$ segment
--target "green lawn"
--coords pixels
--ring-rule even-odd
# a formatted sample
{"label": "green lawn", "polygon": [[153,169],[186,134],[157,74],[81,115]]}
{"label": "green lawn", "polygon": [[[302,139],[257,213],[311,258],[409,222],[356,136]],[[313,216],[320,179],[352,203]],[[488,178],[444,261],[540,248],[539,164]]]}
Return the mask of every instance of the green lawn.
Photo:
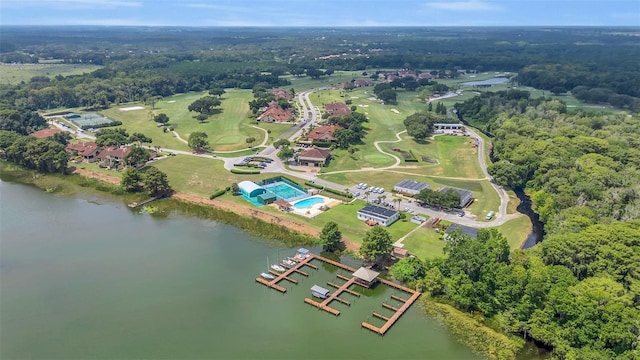
{"label": "green lawn", "polygon": [[403,241],[404,247],[406,249],[417,257],[422,260],[435,258],[444,256],[443,251],[445,245],[445,241],[441,239],[441,234],[437,233],[434,229],[422,227],[410,235]]}
{"label": "green lawn", "polygon": [[0,84],[17,84],[22,81],[29,82],[30,79],[35,76],[47,76],[51,78],[58,75],[68,76],[69,75],[77,75],[85,73],[89,73],[102,67],[97,65],[75,64],[43,63],[45,64],[0,64]]}
{"label": "green lawn", "polygon": [[351,81],[353,79],[359,79],[363,78],[362,71],[336,71],[330,76],[324,76],[319,79],[313,79],[307,76],[301,77],[296,77],[291,75],[287,75],[280,77],[290,81],[292,84],[282,87],[288,89],[293,87],[297,93],[311,89],[327,85],[343,83],[347,81]]}
{"label": "green lawn", "polygon": [[515,219],[508,221],[502,225],[496,228],[504,235],[508,242],[511,249],[519,249],[522,244],[530,233],[532,229],[532,224],[529,218],[523,215]]}
{"label": "green lawn", "polygon": [[104,116],[124,122],[122,126],[130,132],[141,132],[153,138],[154,144],[162,147],[188,150],[187,146],[169,133],[163,133],[152,120],[154,114],[165,113],[170,117],[170,124],[183,139],[187,140],[191,133],[197,131],[204,131],[209,137],[210,146],[215,150],[222,151],[237,150],[247,148],[246,138],[251,137],[256,139],[252,146],[260,144],[266,136],[264,132],[251,126],[251,121],[248,117],[249,113],[248,102],[254,98],[250,90],[226,89],[226,93],[222,97],[222,102],[219,113],[215,114],[203,123],[198,122],[194,117],[195,113],[187,111],[190,103],[207,94],[205,92],[180,94],[165,98],[155,104],[155,109],[151,110],[148,106],[143,110],[122,112],[116,106],[102,112]]}
{"label": "green lawn", "polygon": [[262,123],[262,122],[255,125],[268,131],[269,131],[269,138],[267,144],[270,144],[277,140],[280,136],[292,128],[292,124],[286,123],[282,124],[278,123]]}
{"label": "green lawn", "polygon": [[[384,143],[380,146],[386,151],[395,154],[402,159],[399,153],[393,151],[394,147],[405,151],[412,151],[418,160],[418,163],[412,163],[402,162],[401,166],[416,166],[420,167],[420,173],[428,175],[451,177],[459,177],[473,179],[479,179],[484,177],[480,168],[477,155],[477,148],[473,147],[473,139],[461,136],[435,136],[433,140],[429,140],[419,143],[405,133],[400,136],[404,140],[399,143]],[[438,160],[438,164],[423,161],[421,156],[426,156],[432,159]]]}
{"label": "green lawn", "polygon": [[[152,138],[153,142],[152,145],[160,147],[186,151],[190,150],[187,144],[177,139],[173,133],[169,132],[163,132],[162,128],[157,127],[155,122],[151,120],[151,111],[147,110],[139,110],[123,112],[119,110],[119,107],[113,107],[107,110],[101,111],[101,114],[111,119],[122,121],[122,128],[126,129],[131,134],[135,132],[142,133]],[[142,106],[142,104],[131,104],[131,106]]]}
{"label": "green lawn", "polygon": [[258,181],[270,177],[278,176],[275,174],[245,175],[234,174],[224,169],[223,162],[214,159],[183,155],[177,155],[153,163],[153,166],[166,173],[173,189],[177,191],[191,193],[204,196],[208,196],[215,191],[229,186],[234,182],[239,182],[245,180],[253,180]]}

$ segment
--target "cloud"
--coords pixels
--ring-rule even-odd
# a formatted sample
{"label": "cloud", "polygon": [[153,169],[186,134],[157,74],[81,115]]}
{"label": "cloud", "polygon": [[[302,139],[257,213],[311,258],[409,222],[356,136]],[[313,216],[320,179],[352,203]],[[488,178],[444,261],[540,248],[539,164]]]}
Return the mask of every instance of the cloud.
{"label": "cloud", "polygon": [[425,3],[428,7],[441,10],[458,11],[483,11],[500,10],[501,8],[495,5],[489,3],[476,0],[467,0],[469,1],[447,2],[435,2]]}
{"label": "cloud", "polygon": [[12,8],[36,7],[43,8],[72,9],[104,8],[129,7],[139,7],[143,4],[139,1],[115,0],[34,0],[2,0],[3,7]]}

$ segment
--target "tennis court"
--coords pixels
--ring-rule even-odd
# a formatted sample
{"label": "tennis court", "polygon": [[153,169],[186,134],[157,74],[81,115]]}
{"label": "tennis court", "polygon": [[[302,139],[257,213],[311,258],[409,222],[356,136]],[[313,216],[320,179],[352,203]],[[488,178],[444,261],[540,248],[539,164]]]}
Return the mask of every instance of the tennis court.
{"label": "tennis court", "polygon": [[94,113],[87,114],[83,114],[72,116],[67,116],[65,117],[76,125],[82,128],[94,127],[94,126],[112,123],[113,120]]}

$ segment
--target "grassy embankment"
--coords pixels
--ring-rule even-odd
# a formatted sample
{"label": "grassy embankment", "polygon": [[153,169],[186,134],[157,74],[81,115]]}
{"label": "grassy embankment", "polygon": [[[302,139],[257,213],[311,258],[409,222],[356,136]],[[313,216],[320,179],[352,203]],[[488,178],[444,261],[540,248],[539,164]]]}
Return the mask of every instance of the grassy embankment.
{"label": "grassy embankment", "polygon": [[70,75],[77,75],[92,72],[102,67],[97,65],[77,64],[43,63],[39,64],[6,64],[2,63],[0,66],[0,84],[17,84],[23,81],[28,82],[33,76],[42,76],[53,77],[59,75],[67,76]]}

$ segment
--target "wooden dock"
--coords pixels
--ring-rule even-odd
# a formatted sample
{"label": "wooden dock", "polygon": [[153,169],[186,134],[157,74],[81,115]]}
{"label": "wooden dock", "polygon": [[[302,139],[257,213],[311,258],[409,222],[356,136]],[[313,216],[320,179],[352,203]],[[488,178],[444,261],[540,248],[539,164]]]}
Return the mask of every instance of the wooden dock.
{"label": "wooden dock", "polygon": [[[381,335],[384,335],[391,327],[417,299],[422,293],[406,288],[412,294],[410,298],[406,300],[402,306],[398,309],[396,309],[394,314],[386,320],[385,324],[384,324],[379,328],[366,322],[362,322],[360,326],[364,327]],[[375,313],[373,315],[380,318],[385,319],[382,315]],[[387,308],[394,309],[392,306],[385,304],[382,305]]]}
{"label": "wooden dock", "polygon": [[285,293],[287,289],[277,284],[282,280],[286,280],[295,284],[299,283],[297,280],[289,277],[293,272],[300,272],[299,269],[306,265],[307,266],[317,269],[315,265],[308,263],[316,257],[312,255],[299,262],[295,266],[288,268],[284,273],[278,273],[274,271],[270,270],[276,277],[272,280],[267,280],[260,277],[256,277],[256,282],[260,283],[264,285],[284,293]]}
{"label": "wooden dock", "polygon": [[[391,281],[383,279],[378,279],[381,283],[401,291],[406,294],[411,294],[408,299],[393,294],[390,298],[403,304],[398,308],[383,302],[382,306],[395,312],[390,317],[374,312],[372,316],[386,321],[381,327],[377,327],[365,321],[361,322],[361,326],[383,336],[393,325],[419,297],[421,293]],[[287,289],[277,284],[281,281],[286,280],[297,284],[297,280],[289,277],[292,273],[299,273],[304,276],[308,276],[308,274],[300,270],[303,266],[308,266],[314,269],[318,269],[318,267],[310,263],[314,258],[352,273],[356,270],[355,269],[335,261],[311,253],[309,256],[292,267],[290,267],[283,273],[278,273],[275,279],[271,280],[267,280],[259,277],[255,281],[284,293]],[[343,285],[338,285],[328,281],[327,284],[336,289],[334,292],[321,302],[315,300],[310,298],[305,298],[304,302],[324,311],[328,312],[336,316],[340,315],[340,311],[330,306],[330,303],[335,300],[350,306],[350,302],[339,297],[344,291],[359,297],[360,294],[348,288],[355,283],[355,278],[346,276],[341,274],[336,274],[336,277],[346,281]]]}

